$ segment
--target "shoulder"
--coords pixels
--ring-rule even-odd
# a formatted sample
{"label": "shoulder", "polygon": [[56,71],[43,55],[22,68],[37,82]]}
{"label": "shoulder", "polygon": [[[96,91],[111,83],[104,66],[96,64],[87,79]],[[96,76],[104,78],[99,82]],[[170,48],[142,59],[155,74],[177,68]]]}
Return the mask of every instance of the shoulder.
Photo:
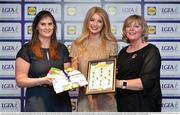
{"label": "shoulder", "polygon": [[32,50],[31,52],[29,43],[25,43],[18,52],[16,56],[16,58],[20,57],[28,61],[29,63],[29,56],[32,55]]}
{"label": "shoulder", "polygon": [[109,45],[114,45],[112,46],[117,45],[117,41],[112,41],[108,40],[106,43]]}
{"label": "shoulder", "polygon": [[160,53],[158,48],[154,45],[152,44],[147,44],[149,45],[145,48],[144,55],[145,57],[148,56],[152,57],[157,56],[161,57],[160,56]]}
{"label": "shoulder", "polygon": [[159,52],[159,49],[153,44],[149,43],[147,47],[147,51],[150,52]]}
{"label": "shoulder", "polygon": [[30,42],[26,43],[23,45],[22,46],[20,50],[20,51],[24,50],[22,51],[26,51],[30,50],[30,43],[28,43]]}
{"label": "shoulder", "polygon": [[71,47],[73,48],[77,48],[81,45],[78,45],[76,41],[74,41],[71,43]]}
{"label": "shoulder", "polygon": [[118,47],[118,45],[116,41],[108,41],[110,40],[106,41],[106,45],[108,45],[106,47],[110,49],[117,49]]}
{"label": "shoulder", "polygon": [[66,47],[64,43],[58,42],[58,48],[66,48]]}
{"label": "shoulder", "polygon": [[123,47],[120,51],[121,52],[123,52],[127,50],[128,46]]}
{"label": "shoulder", "polygon": [[128,47],[129,46],[127,46],[123,47],[119,52],[119,55],[125,52],[126,52],[126,51]]}

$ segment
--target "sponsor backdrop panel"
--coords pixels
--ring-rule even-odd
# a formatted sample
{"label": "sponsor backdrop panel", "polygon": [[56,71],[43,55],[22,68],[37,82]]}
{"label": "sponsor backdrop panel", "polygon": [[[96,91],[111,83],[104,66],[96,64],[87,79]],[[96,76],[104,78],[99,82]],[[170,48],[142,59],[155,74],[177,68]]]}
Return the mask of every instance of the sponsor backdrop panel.
{"label": "sponsor backdrop panel", "polygon": [[0,55],[1,53],[0,58],[10,58],[14,59],[15,58],[18,51],[20,50],[21,46],[21,42],[1,42],[0,40]]}
{"label": "sponsor backdrop panel", "polygon": [[91,3],[83,4],[84,5],[80,4],[76,3],[78,4],[73,3],[75,4],[71,4],[67,3],[69,4],[64,4],[64,21],[80,21],[82,22],[84,18],[86,13],[89,9],[90,8],[93,6],[100,6],[100,4],[96,4],[98,3],[95,4],[93,2],[93,4]]}
{"label": "sponsor backdrop panel", "polygon": [[[122,41],[122,28],[124,19],[130,15],[135,14],[141,15],[147,20],[149,29],[149,38],[151,43],[156,45],[159,49],[160,53],[162,57],[161,74],[161,86],[163,95],[162,110],[164,112],[180,112],[180,95],[179,91],[180,87],[180,29],[180,0],[111,0],[0,0],[0,106],[0,112],[19,112],[24,111],[25,99],[25,88],[20,88],[16,86],[15,77],[15,57],[17,53],[23,44],[30,40],[32,33],[32,21],[37,13],[42,10],[47,10],[51,12],[55,18],[57,22],[57,37],[59,42],[63,42],[70,49],[72,41],[76,39],[80,34],[82,30],[82,26],[85,15],[89,8],[93,6],[99,6],[105,9],[109,16],[111,23],[111,29],[113,33],[116,37],[118,41],[118,49],[119,51],[124,47],[128,45]],[[73,111],[77,112],[77,98],[79,90],[77,89],[70,92],[71,100],[73,107]]]}
{"label": "sponsor backdrop panel", "polygon": [[135,14],[141,15],[141,5],[140,3],[132,4],[115,3],[114,4],[108,3],[106,4],[105,4],[103,8],[106,10],[109,15],[111,21],[122,21],[127,17],[130,15]]}
{"label": "sponsor backdrop panel", "polygon": [[164,97],[169,96],[177,96],[175,97],[180,96],[180,80],[161,80],[161,87],[163,96],[166,96]]}
{"label": "sponsor backdrop panel", "polygon": [[162,100],[162,112],[180,112],[180,99],[175,99],[171,98],[173,99],[169,98],[166,98]]}
{"label": "sponsor backdrop panel", "polygon": [[7,60],[3,61],[5,60],[0,60],[0,78],[3,77],[13,77],[14,79],[15,75],[15,60]]}
{"label": "sponsor backdrop panel", "polygon": [[167,59],[171,58],[175,59],[176,58],[180,58],[180,42],[174,41],[159,42],[155,41],[157,42],[150,42],[153,44],[157,46],[160,52],[162,58],[166,58]]}
{"label": "sponsor backdrop panel", "polygon": [[0,103],[1,107],[0,105],[0,111],[3,112],[8,112],[6,111],[11,112],[17,112],[21,111],[21,100],[19,99],[0,99]]}
{"label": "sponsor backdrop panel", "polygon": [[151,40],[165,40],[163,39],[167,40],[165,39],[172,40],[180,40],[180,33],[179,35],[180,31],[180,23],[172,23],[166,22],[168,23],[148,23],[149,31],[150,34],[149,37]]}
{"label": "sponsor backdrop panel", "polygon": [[5,96],[10,97],[17,96],[21,96],[21,90],[16,84],[15,80],[0,80],[0,86],[1,92],[0,93],[0,97],[7,97]]}
{"label": "sponsor backdrop panel", "polygon": [[145,4],[144,7],[144,16],[146,20],[168,20],[166,21],[171,20],[169,21],[174,20],[178,20],[180,17],[180,4],[175,4],[177,3],[171,4],[154,4],[150,3],[152,4]]}
{"label": "sponsor backdrop panel", "polygon": [[169,60],[163,61],[165,60],[162,61],[161,70],[161,77],[174,78],[178,78],[180,75],[180,61],[176,61],[172,60],[173,61]]}
{"label": "sponsor backdrop panel", "polygon": [[19,20],[20,22],[21,19],[22,13],[21,10],[22,12],[21,7],[22,5],[20,3],[10,4],[4,3],[6,4],[1,3],[3,4],[0,4],[0,20],[15,20],[13,21]]}
{"label": "sponsor backdrop panel", "polygon": [[1,23],[0,21],[0,39],[4,39],[5,40],[10,39],[17,40],[21,40],[21,23],[20,22],[16,22],[12,23],[11,22],[7,23]]}
{"label": "sponsor backdrop panel", "polygon": [[64,39],[67,40],[74,40],[81,34],[82,28],[82,23],[77,23],[79,22],[75,23],[65,23],[64,26]]}
{"label": "sponsor backdrop panel", "polygon": [[24,16],[25,14],[25,20],[32,20],[37,13],[42,10],[46,10],[51,12],[56,20],[56,21],[60,21],[61,19],[61,6],[60,2],[59,4],[41,4],[43,3],[39,4],[34,4],[28,3],[27,5],[26,3],[24,9],[25,7],[24,11],[25,10]]}

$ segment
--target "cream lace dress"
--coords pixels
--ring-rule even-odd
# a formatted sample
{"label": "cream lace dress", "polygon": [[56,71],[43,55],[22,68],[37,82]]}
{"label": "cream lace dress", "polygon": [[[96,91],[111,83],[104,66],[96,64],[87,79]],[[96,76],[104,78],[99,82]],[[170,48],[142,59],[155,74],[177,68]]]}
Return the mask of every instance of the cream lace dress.
{"label": "cream lace dress", "polygon": [[[96,42],[96,44],[88,43],[88,44],[85,51],[83,53],[81,50],[80,46],[78,46],[73,42],[71,46],[70,55],[70,57],[77,57],[78,59],[78,70],[80,70],[86,77],[87,78],[88,61],[102,59],[106,59],[110,57],[111,56],[116,56],[117,54],[117,45],[115,42],[111,42],[109,41],[107,42],[106,43],[106,48],[102,48],[101,46],[102,42]],[[117,111],[116,102],[115,98],[114,93],[109,93],[97,94],[89,95],[90,97],[90,101],[87,95],[85,93],[86,88],[85,87],[81,87],[79,90],[78,103],[78,111],[81,112],[93,112],[97,111],[102,112],[108,111],[106,112],[115,112]],[[93,102],[93,108],[90,106]],[[85,41],[88,42],[88,41],[89,40]]]}

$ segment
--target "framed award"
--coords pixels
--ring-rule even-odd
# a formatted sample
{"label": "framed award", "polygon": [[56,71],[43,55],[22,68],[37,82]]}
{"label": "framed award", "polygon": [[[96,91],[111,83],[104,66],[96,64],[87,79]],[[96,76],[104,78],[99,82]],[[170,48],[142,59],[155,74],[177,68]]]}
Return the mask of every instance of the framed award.
{"label": "framed award", "polygon": [[116,60],[115,58],[105,59],[99,60],[89,61],[88,66],[88,85],[86,90],[86,94],[95,94],[100,93],[115,92],[115,88],[116,72]]}

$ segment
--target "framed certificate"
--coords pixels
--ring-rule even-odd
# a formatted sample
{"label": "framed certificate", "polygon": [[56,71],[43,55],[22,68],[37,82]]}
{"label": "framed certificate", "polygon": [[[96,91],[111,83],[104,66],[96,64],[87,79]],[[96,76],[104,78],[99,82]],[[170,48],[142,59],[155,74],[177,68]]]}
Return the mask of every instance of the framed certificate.
{"label": "framed certificate", "polygon": [[88,85],[86,90],[86,94],[95,94],[100,93],[115,92],[115,88],[116,72],[116,59],[114,58],[112,59],[107,59],[99,60],[89,61],[88,66]]}

